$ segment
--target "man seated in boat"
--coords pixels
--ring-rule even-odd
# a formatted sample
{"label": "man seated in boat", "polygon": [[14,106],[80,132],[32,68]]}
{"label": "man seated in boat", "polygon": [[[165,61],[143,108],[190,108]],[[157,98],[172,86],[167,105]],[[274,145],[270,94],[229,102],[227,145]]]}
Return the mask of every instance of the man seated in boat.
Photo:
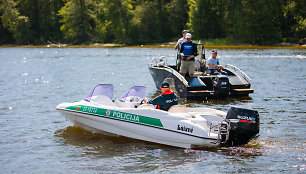
{"label": "man seated in boat", "polygon": [[144,103],[146,103],[156,105],[156,108],[159,109],[166,111],[168,111],[170,107],[174,105],[178,105],[178,98],[176,94],[172,91],[170,89],[170,84],[167,82],[163,82],[160,88],[161,88],[162,94],[156,97],[155,99],[147,101],[149,100],[146,98],[143,99]]}
{"label": "man seated in boat", "polygon": [[222,74],[228,76],[227,72],[223,71],[223,66],[219,64],[219,59],[217,57],[217,50],[212,50],[212,56],[208,59],[207,64],[208,67],[207,74],[214,75]]}

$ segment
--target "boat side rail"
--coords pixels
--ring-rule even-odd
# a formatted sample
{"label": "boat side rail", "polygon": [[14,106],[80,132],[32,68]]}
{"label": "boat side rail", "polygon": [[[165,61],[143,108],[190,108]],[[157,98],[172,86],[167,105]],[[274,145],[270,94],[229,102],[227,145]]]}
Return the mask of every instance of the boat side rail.
{"label": "boat side rail", "polygon": [[240,76],[244,77],[250,84],[251,78],[245,74],[242,70],[235,66],[230,64],[226,64],[225,67],[226,68],[231,69],[238,73],[240,74],[238,75],[242,75]]}
{"label": "boat side rail", "polygon": [[172,74],[175,76],[184,83],[185,86],[188,86],[188,82],[186,80],[181,74],[172,68],[168,62],[168,60],[176,60],[177,58],[175,57],[165,58],[165,56],[162,56],[158,58],[152,58],[152,62],[148,64],[148,67],[152,67],[151,68],[155,66],[160,67],[162,67],[170,71],[171,71],[171,72],[167,78]]}
{"label": "boat side rail", "polygon": [[138,107],[139,108],[152,109],[156,109],[154,105],[152,104],[143,104]]}
{"label": "boat side rail", "polygon": [[167,67],[170,71],[171,69],[172,74],[176,76],[178,78],[183,82],[185,86],[188,86],[188,82],[187,81],[180,73],[176,71],[172,68],[168,66],[164,66]]}
{"label": "boat side rail", "polygon": [[[187,81],[180,73],[176,71],[172,68],[170,66],[164,65],[163,64],[163,68],[167,69],[167,70],[172,72],[168,75],[169,76],[164,79],[166,79],[170,77],[171,75],[171,74],[175,76],[180,80],[183,82],[186,87],[188,86],[188,82]],[[152,63],[151,66],[152,68]]]}
{"label": "boat side rail", "polygon": [[168,60],[175,60],[178,58],[171,58],[173,57],[167,58],[164,57],[166,56],[161,56],[158,58],[152,58],[152,62],[148,64],[151,66],[155,65],[159,66],[163,65],[161,66],[165,66],[169,65]]}

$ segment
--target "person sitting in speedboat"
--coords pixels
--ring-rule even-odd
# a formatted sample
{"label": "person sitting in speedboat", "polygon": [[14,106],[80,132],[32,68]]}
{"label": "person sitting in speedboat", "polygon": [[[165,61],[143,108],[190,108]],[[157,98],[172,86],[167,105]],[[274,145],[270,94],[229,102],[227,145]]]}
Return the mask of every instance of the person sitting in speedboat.
{"label": "person sitting in speedboat", "polygon": [[155,99],[147,101],[149,100],[146,98],[143,99],[144,103],[152,104],[157,106],[157,109],[162,109],[160,110],[168,111],[170,107],[174,105],[178,105],[178,98],[176,94],[172,91],[170,89],[170,84],[167,82],[163,82],[160,88],[161,88],[162,94],[156,97]]}
{"label": "person sitting in speedboat", "polygon": [[212,50],[212,55],[208,60],[208,64],[207,62],[208,68],[207,74],[214,75],[222,74],[228,76],[227,72],[223,71],[223,66],[219,64],[219,59],[217,57],[217,50]]}

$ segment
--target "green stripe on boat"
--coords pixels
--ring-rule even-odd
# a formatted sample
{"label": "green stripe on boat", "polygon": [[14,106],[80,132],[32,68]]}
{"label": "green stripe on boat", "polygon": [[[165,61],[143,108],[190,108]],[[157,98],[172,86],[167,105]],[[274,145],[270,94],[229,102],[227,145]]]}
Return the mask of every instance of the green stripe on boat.
{"label": "green stripe on boat", "polygon": [[123,112],[107,109],[100,108],[88,106],[80,105],[76,105],[78,106],[70,106],[65,109],[76,111],[93,114],[101,116],[113,118],[123,120],[139,123],[149,125],[160,127],[164,127],[163,126],[160,120],[160,119],[153,118],[129,113]]}

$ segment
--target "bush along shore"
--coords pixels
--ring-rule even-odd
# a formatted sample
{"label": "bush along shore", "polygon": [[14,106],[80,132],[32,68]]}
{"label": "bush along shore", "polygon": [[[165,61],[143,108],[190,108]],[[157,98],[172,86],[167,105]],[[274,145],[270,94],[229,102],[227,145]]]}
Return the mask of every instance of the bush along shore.
{"label": "bush along shore", "polygon": [[[211,39],[217,41],[221,44],[228,39],[231,42],[237,40],[254,45],[266,45],[270,43],[296,43],[302,45],[306,43],[305,10],[305,0],[254,0],[245,0],[241,1],[225,0],[220,1],[212,0],[169,0],[165,1],[157,0],[144,1],[118,0],[96,0],[92,1],[80,0],[4,0],[0,5],[0,44],[44,44],[49,42],[56,43],[70,43],[74,44],[95,43],[114,43],[133,44],[142,45],[139,43],[162,43],[176,40],[180,37],[182,30],[186,29],[190,30],[194,38],[202,38]],[[224,45],[231,45],[227,41]]]}

